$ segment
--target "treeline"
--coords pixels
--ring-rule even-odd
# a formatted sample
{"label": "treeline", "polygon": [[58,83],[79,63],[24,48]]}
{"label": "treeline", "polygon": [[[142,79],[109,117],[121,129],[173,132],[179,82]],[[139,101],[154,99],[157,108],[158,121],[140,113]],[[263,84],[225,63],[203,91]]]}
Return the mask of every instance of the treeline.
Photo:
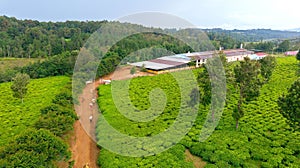
{"label": "treeline", "polygon": [[248,42],[255,42],[264,40],[281,39],[286,39],[299,38],[300,36],[300,32],[290,31],[273,30],[269,29],[261,29],[241,30],[236,30],[238,29],[230,30],[226,30],[218,28],[213,28],[215,29],[202,29],[209,34],[221,34],[225,36],[228,36],[234,39],[234,40]]}
{"label": "treeline", "polygon": [[41,22],[33,20],[19,20],[12,17],[0,16],[0,57],[20,57],[25,58],[43,57],[55,55],[60,54],[66,51],[78,50],[90,36],[90,34],[97,30],[105,21],[97,22],[90,21],[84,22],[77,21],[55,22]]}
{"label": "treeline", "polygon": [[245,47],[247,49],[251,49],[262,50],[262,51],[271,53],[272,52],[281,53],[292,50],[299,50],[300,47],[299,42],[295,41],[285,40],[281,41],[273,41],[259,42],[255,42],[247,43]]}
{"label": "treeline", "polygon": [[157,53],[157,55],[143,55],[145,56],[138,55],[128,56],[133,52],[138,51],[145,48],[163,48],[173,53],[177,54],[181,53],[185,53],[189,51],[194,51],[191,47],[179,40],[174,37],[165,34],[155,33],[139,33],[141,34],[136,34],[128,37],[118,42],[113,46],[110,49],[107,53],[101,60],[99,67],[98,66],[97,76],[103,76],[108,74],[114,71],[115,69],[120,63],[125,64],[126,62],[130,62],[143,61],[160,57],[162,53]]}
{"label": "treeline", "polygon": [[69,166],[72,166],[73,162],[69,161],[71,157],[71,153],[68,149],[68,146],[63,137],[67,132],[73,129],[73,125],[77,117],[74,111],[72,95],[71,90],[71,83],[69,83],[53,100],[51,105],[47,107],[40,110],[41,115],[39,119],[33,127],[28,128],[28,130],[17,135],[15,139],[8,144],[0,148],[0,167],[57,167],[57,162],[60,161],[68,162]]}
{"label": "treeline", "polygon": [[8,82],[12,80],[13,77],[19,72],[28,74],[31,78],[42,78],[52,76],[68,75],[72,75],[74,66],[78,52],[79,51],[74,51],[70,52],[65,52],[61,54],[50,57],[45,60],[36,62],[23,67],[16,67],[12,69],[6,69],[5,71],[1,71],[0,74],[0,83],[4,82]]}
{"label": "treeline", "polygon": [[[208,37],[212,45],[216,48],[223,47],[224,49],[239,48],[241,43],[250,42],[255,42],[270,39],[283,39],[300,37],[300,33],[287,31],[276,31],[267,29],[249,30],[234,30],[212,29],[184,29],[180,30],[172,29],[165,29],[147,28],[140,25],[125,23],[101,21],[77,21],[55,22],[41,22],[33,20],[19,20],[13,17],[0,16],[0,57],[18,57],[23,58],[46,57],[60,54],[67,51],[79,50],[85,43],[92,33],[93,33],[107,23],[114,23],[114,26],[110,27],[111,31],[116,33],[114,34],[122,34],[123,31],[122,27],[125,26],[128,32],[148,30],[149,31],[162,32],[166,32],[175,36],[181,36],[184,38],[188,38],[191,44],[199,44],[196,48],[197,50],[202,51],[210,50],[213,48],[205,43],[200,44],[205,37],[199,37],[199,32]],[[113,35],[110,36],[107,42],[103,41],[102,44],[109,43],[110,39],[114,39]],[[138,46],[140,41],[130,43]],[[101,48],[96,50],[101,53]]]}

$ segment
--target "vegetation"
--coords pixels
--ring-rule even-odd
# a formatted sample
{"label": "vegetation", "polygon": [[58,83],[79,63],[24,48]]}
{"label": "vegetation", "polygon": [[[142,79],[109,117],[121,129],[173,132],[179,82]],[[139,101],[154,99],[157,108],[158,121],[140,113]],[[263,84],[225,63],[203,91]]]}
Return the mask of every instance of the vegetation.
{"label": "vegetation", "polygon": [[248,42],[256,42],[264,40],[284,39],[288,39],[295,38],[299,37],[299,32],[291,31],[285,31],[266,29],[262,29],[242,30],[235,30],[237,29],[231,30],[226,30],[218,28],[214,28],[216,29],[204,29],[204,31],[213,34],[220,34],[224,36],[228,36],[234,39],[234,40]]}
{"label": "vegetation", "polygon": [[[135,34],[119,41],[115,45],[110,48],[109,52],[106,53],[101,60],[97,73],[98,76],[103,76],[108,74],[114,71],[115,69],[120,63],[135,62],[139,60],[146,60],[145,58],[137,56],[136,55],[132,57],[126,57],[132,52],[140,50],[144,48],[149,48],[153,47],[158,48],[163,48],[169,51],[177,54],[181,53],[185,53],[189,51],[193,51],[191,47],[179,40],[169,35],[162,34],[156,33],[141,33],[139,34]],[[161,56],[163,56],[158,53],[150,57],[150,59],[148,54],[148,60]]]}
{"label": "vegetation", "polygon": [[300,49],[296,56],[296,58],[298,61],[298,68],[296,72],[297,76],[299,76],[300,78]]}
{"label": "vegetation", "polygon": [[38,61],[43,61],[43,59],[34,58],[30,59],[24,58],[0,58],[0,71],[1,73],[4,72],[9,69],[13,69],[17,67],[23,67]]}
{"label": "vegetation", "polygon": [[288,92],[287,95],[284,95],[278,99],[278,105],[283,116],[288,119],[292,126],[299,130],[300,126],[300,93],[300,77],[299,79],[295,81],[291,87],[290,87]]}
{"label": "vegetation", "polygon": [[[45,57],[60,54],[66,51],[79,50],[90,36],[93,33],[108,21],[100,21],[96,22],[92,21],[77,21],[55,22],[41,22],[34,20],[19,20],[13,17],[0,16],[0,57],[11,57],[28,58]],[[298,32],[278,31],[265,29],[249,30],[233,30],[211,29],[204,29],[203,31],[207,34],[210,40],[212,40],[216,48],[221,46],[227,49],[230,48],[238,48],[241,42],[252,42],[270,39],[295,38],[300,36]],[[166,29],[167,32],[177,34],[184,34],[191,31],[198,31],[193,29],[187,30],[174,30]],[[147,29],[138,25],[127,24],[126,26],[130,32],[133,29],[140,30]],[[113,31],[118,32],[119,26],[115,26]],[[155,30],[150,28],[147,30]]]}
{"label": "vegetation", "polygon": [[71,130],[73,130],[73,125],[77,117],[74,111],[72,94],[71,91],[71,84],[69,83],[66,87],[62,89],[60,93],[56,95],[54,99],[52,100],[52,104],[40,110],[41,112],[41,116],[40,116],[38,121],[34,125],[36,129],[46,129],[53,133],[54,135],[62,137],[64,134]]}
{"label": "vegetation", "polygon": [[2,123],[0,138],[0,146],[3,145],[8,144],[8,142],[12,140],[13,137],[24,131],[29,127],[31,127],[38,121],[40,114],[40,110],[50,105],[52,100],[69,81],[68,77],[51,77],[48,78],[33,80],[29,83],[27,96],[24,98],[24,102],[23,104],[17,99],[13,97],[13,93],[11,89],[10,90],[11,83],[4,83],[0,84],[0,101],[1,99],[0,108],[0,122]]}
{"label": "vegetation", "polygon": [[[120,113],[112,100],[111,89],[111,85],[104,85],[100,86],[99,91],[100,96],[98,99],[99,106],[103,115],[110,124],[112,126],[122,133],[132,136],[140,137],[149,136],[153,136],[165,130],[173,123],[179,112],[180,102],[180,91],[175,79],[169,74],[157,75],[159,76],[135,78],[130,82],[130,90],[129,94],[133,104],[138,110],[147,110],[151,105],[148,96],[153,88],[159,88],[163,90],[167,97],[166,107],[162,113],[156,118],[148,122],[139,122],[130,120]],[[154,156],[140,158],[128,157],[117,155],[104,149],[101,150],[101,154],[99,160],[100,165],[103,167],[113,167],[117,165],[121,167],[192,167],[192,164],[185,161],[184,146],[179,144],[166,151]],[[155,106],[153,111],[149,111],[154,115],[161,109]],[[186,76],[181,72],[177,72],[181,79],[186,79]],[[142,144],[137,147],[150,148],[149,144]],[[123,85],[124,81],[112,81]],[[184,102],[186,106],[190,102]],[[100,138],[98,133],[98,138]],[[100,130],[98,130],[100,134]]]}
{"label": "vegetation", "polygon": [[[61,54],[42,60],[44,61],[36,60],[31,63],[30,61],[28,65],[23,66],[9,67],[5,68],[4,71],[0,71],[0,83],[5,82],[10,82],[17,73],[24,73],[28,74],[31,78],[41,78],[53,76],[67,75],[71,75],[73,72],[75,62],[78,52],[79,51],[74,51],[70,52],[65,52]],[[18,59],[21,60],[25,60],[25,62],[30,59]]]}
{"label": "vegetation", "polygon": [[77,21],[57,22],[56,23],[50,22],[40,22],[32,20],[18,20],[12,17],[0,16],[0,57],[9,57],[30,58],[45,57],[60,54],[66,51],[79,50],[84,43],[86,39],[104,23],[107,21],[99,22],[81,22]]}
{"label": "vegetation", "polygon": [[[167,30],[155,29],[126,23],[112,22],[112,32],[123,33],[120,24],[124,24],[129,32],[140,30],[154,31],[158,33],[145,33],[135,34],[120,41],[109,49],[105,45],[101,48],[95,44],[89,43],[91,50],[87,50],[86,46],[82,47],[91,34],[108,21],[94,22],[90,21],[82,22],[77,21],[57,22],[41,22],[30,20],[20,20],[0,15],[0,64],[0,122],[2,126],[0,130],[0,167],[55,167],[55,162],[61,160],[67,161],[70,157],[68,147],[61,139],[72,127],[77,117],[74,112],[69,78],[59,75],[72,75],[78,51],[87,53],[87,57],[92,55],[96,58],[102,58],[100,63],[95,60],[95,65],[99,65],[97,72],[97,77],[112,73],[118,64],[152,59],[166,54],[192,52],[192,48],[174,37],[185,37],[196,50],[204,51],[222,47],[226,49],[239,48],[240,44],[248,42],[245,48],[261,50],[267,52],[280,52],[299,49],[299,43],[289,40],[281,40],[263,41],[267,39],[284,39],[300,37],[298,32],[276,31],[263,29],[253,30],[235,30],[207,29],[203,30],[212,44],[203,43],[198,39],[203,39],[199,29]],[[199,135],[211,104],[211,86],[207,68],[195,69],[194,72],[199,82],[199,88],[194,88],[189,95],[190,100],[180,105],[181,96],[180,89],[172,75],[166,74],[150,77],[144,77],[133,79],[130,85],[129,95],[135,107],[139,110],[147,110],[151,105],[149,95],[153,88],[161,88],[168,99],[164,110],[160,116],[149,122],[138,122],[125,118],[118,110],[112,101],[110,85],[101,86],[98,102],[104,116],[111,125],[122,133],[132,136],[142,137],[156,135],[171,126],[178,115],[180,106],[187,108],[198,105],[196,100],[200,97],[202,103],[199,107],[198,116],[194,125],[180,143],[161,153],[153,156],[137,158],[120,156],[102,148],[98,163],[103,167],[193,167],[192,163],[186,161],[184,153],[187,147],[191,153],[200,157],[208,163],[205,167],[299,167],[300,163],[299,102],[299,80],[294,74],[296,63],[294,57],[278,58],[277,68],[274,57],[267,57],[260,61],[261,69],[259,73],[259,64],[249,60],[231,65],[224,65],[228,81],[226,106],[221,121],[213,134],[204,142],[199,143]],[[27,73],[33,80],[27,86],[26,77],[19,77],[18,73]],[[102,41],[98,39],[101,44],[108,44],[115,40],[114,36],[108,34],[108,41]],[[261,86],[259,82],[260,76],[266,79],[265,85]],[[137,144],[137,148],[151,148],[146,144]],[[89,65],[82,65],[81,68],[90,72]],[[146,52],[142,53],[137,51],[146,48],[151,48]],[[20,98],[26,100],[22,104],[15,98]],[[154,107],[154,116],[160,107]],[[133,57],[127,56],[134,52],[138,53]],[[234,127],[235,122],[239,128],[238,132]],[[17,74],[14,83],[9,83]],[[16,84],[17,81],[26,81],[21,84]],[[159,147],[166,150],[166,144]],[[300,61],[300,53],[295,57]],[[234,72],[236,80],[231,80]],[[169,51],[157,50],[163,48]],[[167,31],[171,35],[164,35]],[[183,72],[175,72],[179,75]],[[186,76],[182,75],[183,81]],[[112,81],[118,83],[123,81]],[[102,54],[107,50],[106,55]]]}
{"label": "vegetation", "polygon": [[261,65],[261,74],[264,79],[266,80],[264,81],[269,81],[269,80],[272,75],[273,71],[276,66],[276,58],[272,56],[267,56],[265,57],[259,61]]}
{"label": "vegetation", "polygon": [[[199,109],[198,116],[194,125],[180,143],[172,148],[158,155],[140,158],[131,158],[118,155],[101,148],[99,159],[99,164],[103,167],[112,167],[115,165],[122,167],[162,167],[162,165],[173,167],[188,167],[183,156],[184,148],[189,148],[192,154],[201,157],[204,161],[208,162],[207,167],[298,167],[300,163],[299,157],[300,149],[299,143],[300,139],[300,133],[291,128],[284,117],[280,113],[276,102],[282,93],[286,93],[288,88],[295,81],[296,77],[294,71],[297,65],[293,57],[277,58],[278,63],[268,83],[262,86],[260,90],[260,94],[253,100],[243,104],[245,112],[243,117],[239,121],[239,132],[235,128],[235,120],[232,116],[232,111],[234,110],[239,99],[239,90],[235,89],[235,81],[229,82],[227,86],[228,90],[227,101],[222,118],[213,134],[205,142],[199,142],[199,135],[208,112],[209,108],[200,104]],[[112,101],[110,85],[104,85],[100,87],[99,98],[98,102],[102,112],[108,122],[116,129],[122,133],[133,136],[151,136],[163,131],[171,125],[177,116],[180,96],[178,90],[171,75],[166,74],[150,77],[141,77],[133,79],[130,84],[130,88],[129,92],[132,103],[139,109],[148,109],[150,106],[148,95],[153,88],[160,87],[165,93],[168,101],[162,115],[150,122],[135,122],[128,119],[119,113]],[[202,69],[195,69],[195,75],[199,74]],[[234,64],[228,69],[233,69]]]}
{"label": "vegetation", "polygon": [[24,74],[18,73],[14,79],[13,77],[13,81],[11,87],[11,88],[13,92],[13,96],[17,98],[20,98],[22,101],[23,104],[23,99],[27,93],[28,87],[27,89],[27,85],[28,85],[30,81],[30,77],[26,74]]}
{"label": "vegetation", "polygon": [[[5,124],[2,128],[0,154],[0,167],[56,167],[56,161],[62,161],[67,162],[70,158],[70,151],[68,150],[68,146],[62,139],[56,136],[63,136],[63,134],[72,129],[73,124],[76,118],[73,108],[69,78],[65,77],[51,77],[53,78],[48,78],[33,80],[29,85],[28,101],[21,105],[15,101],[8,101],[9,99],[4,102],[6,105],[4,111],[0,111],[1,118]],[[12,93],[5,89],[10,83],[5,83],[0,85],[3,90],[2,96],[11,97]]]}
{"label": "vegetation", "polygon": [[145,64],[143,64],[140,70],[142,72],[147,72],[147,69],[145,68]]}
{"label": "vegetation", "polygon": [[277,49],[278,51],[285,52],[289,50],[290,48],[290,41],[289,40],[285,40],[281,43],[280,43]]}
{"label": "vegetation", "polygon": [[134,67],[133,66],[130,70],[130,74],[133,75],[136,73],[136,68]]}
{"label": "vegetation", "polygon": [[257,42],[259,43],[255,42],[257,43],[252,42],[247,44],[245,47],[247,49],[254,49],[261,50],[267,52],[273,52],[276,46],[274,45],[277,45],[273,42],[267,41],[269,42]]}
{"label": "vegetation", "polygon": [[259,97],[252,101],[244,104],[245,113],[243,118],[240,118],[239,131],[235,131],[233,126],[235,121],[232,117],[232,112],[236,107],[236,103],[239,98],[239,93],[235,90],[234,83],[228,83],[228,90],[227,101],[222,118],[218,126],[212,135],[203,143],[198,143],[198,137],[203,121],[202,117],[206,115],[200,115],[197,120],[195,125],[183,140],[183,142],[191,151],[191,153],[200,157],[209,163],[208,166],[215,167],[217,166],[222,167],[296,167],[300,164],[299,155],[299,132],[294,132],[287,123],[285,118],[280,113],[276,101],[281,94],[287,92],[287,88],[291,85],[296,78],[293,72],[296,67],[296,63],[291,56],[287,58],[277,58],[278,63],[269,82],[262,86]]}
{"label": "vegetation", "polygon": [[63,141],[46,130],[27,130],[19,134],[14,140],[10,142],[10,145],[0,148],[0,166],[3,167],[56,167],[54,161],[67,161],[70,157],[70,152],[68,151],[68,147]]}
{"label": "vegetation", "polygon": [[241,119],[244,115],[244,109],[243,105],[245,101],[249,101],[254,99],[255,98],[259,95],[260,83],[259,76],[258,76],[260,72],[260,64],[256,61],[251,61],[250,58],[246,57],[243,61],[239,62],[239,66],[238,64],[234,69],[235,76],[236,82],[238,86],[239,92],[239,97],[238,102],[236,108],[234,108],[232,116],[236,121],[236,129],[238,129],[239,123],[240,117]]}

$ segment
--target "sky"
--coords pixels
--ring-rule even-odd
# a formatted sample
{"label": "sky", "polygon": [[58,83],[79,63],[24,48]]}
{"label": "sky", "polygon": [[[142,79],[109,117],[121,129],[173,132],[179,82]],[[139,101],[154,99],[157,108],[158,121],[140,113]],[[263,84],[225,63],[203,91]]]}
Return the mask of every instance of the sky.
{"label": "sky", "polygon": [[300,28],[300,0],[150,0],[81,0],[0,0],[0,15],[12,16],[21,19],[30,19],[42,21],[52,21],[83,20],[81,21],[92,20],[96,21],[105,20],[115,20],[125,16],[142,12],[158,12],[170,14],[184,19],[191,23],[197,27],[204,28],[247,29],[265,28],[269,29],[285,30],[289,29]]}

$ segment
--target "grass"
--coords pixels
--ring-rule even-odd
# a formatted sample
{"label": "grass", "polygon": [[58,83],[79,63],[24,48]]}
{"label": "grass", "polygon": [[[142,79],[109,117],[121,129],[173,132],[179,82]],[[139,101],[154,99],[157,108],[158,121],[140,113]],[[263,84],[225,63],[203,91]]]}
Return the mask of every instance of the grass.
{"label": "grass", "polygon": [[1,146],[7,143],[16,135],[23,131],[28,127],[32,126],[38,119],[40,115],[40,109],[45,107],[51,104],[52,100],[56,94],[60,93],[61,89],[71,80],[67,77],[60,76],[58,77],[52,77],[32,80],[28,86],[28,93],[24,99],[24,103],[22,104],[20,99],[17,99],[12,96],[12,92],[10,88],[11,83],[4,83],[0,84],[0,121],[1,125],[0,132],[0,146]]}

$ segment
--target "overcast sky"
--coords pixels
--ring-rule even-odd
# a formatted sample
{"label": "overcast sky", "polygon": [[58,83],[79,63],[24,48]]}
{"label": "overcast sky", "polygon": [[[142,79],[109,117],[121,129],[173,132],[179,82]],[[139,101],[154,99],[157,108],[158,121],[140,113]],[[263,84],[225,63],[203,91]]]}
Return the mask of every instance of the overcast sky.
{"label": "overcast sky", "polygon": [[141,12],[159,12],[171,14],[185,19],[198,27],[218,27],[230,29],[237,28],[241,29],[260,28],[285,29],[300,28],[300,0],[146,0],[61,0],[0,0],[0,15],[12,16],[21,19],[31,19],[43,21],[87,20],[114,20],[124,16]]}

